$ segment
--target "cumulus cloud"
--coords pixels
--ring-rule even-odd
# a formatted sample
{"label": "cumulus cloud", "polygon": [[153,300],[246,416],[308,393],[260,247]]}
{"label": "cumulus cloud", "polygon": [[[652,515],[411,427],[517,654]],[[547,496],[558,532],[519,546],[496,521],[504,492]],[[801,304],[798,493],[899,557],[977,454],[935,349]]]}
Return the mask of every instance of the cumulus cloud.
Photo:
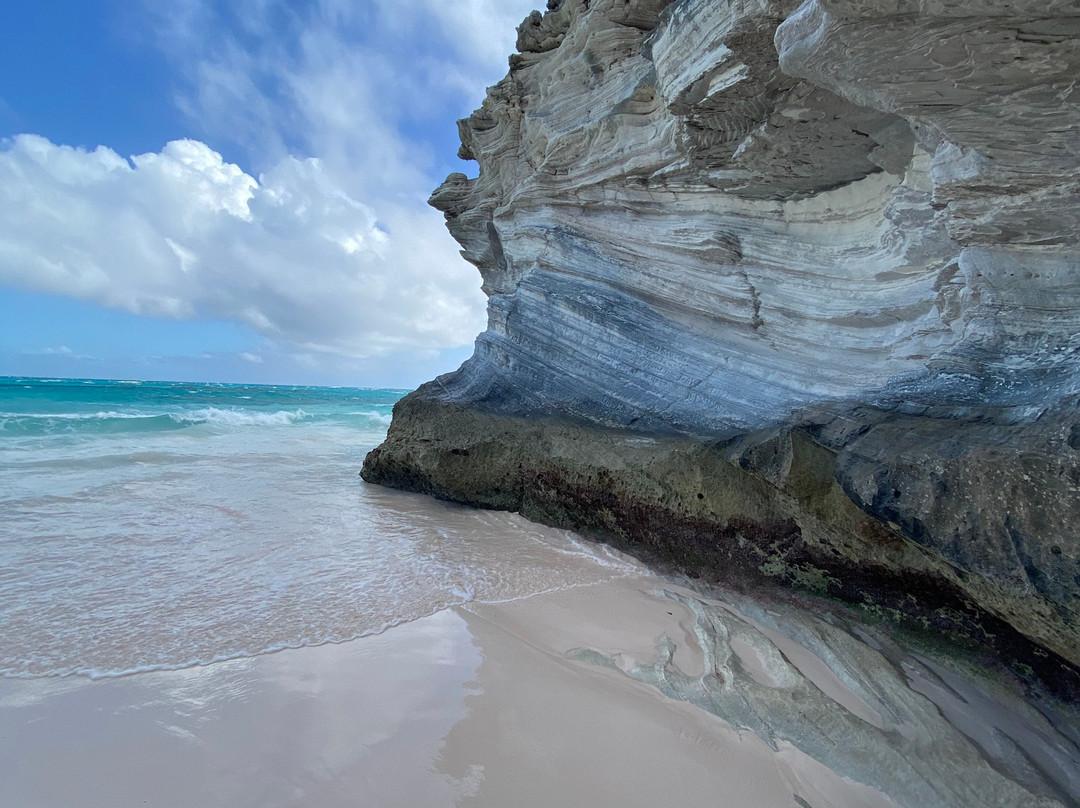
{"label": "cumulus cloud", "polygon": [[91,151],[54,145],[40,136],[22,135],[0,145],[0,282],[32,290],[69,295],[135,313],[162,317],[226,319],[242,322],[264,335],[312,351],[366,358],[398,350],[442,348],[468,343],[483,324],[476,274],[459,260],[446,260],[447,246],[438,221],[397,209],[386,223],[337,185],[318,159],[287,157],[256,180],[199,141],[171,141],[162,151],[125,159],[104,146]]}
{"label": "cumulus cloud", "polygon": [[[456,137],[453,121],[479,104],[485,87],[504,75],[517,24],[534,5],[533,0],[178,0],[164,4],[145,0],[143,24],[173,67],[176,105],[203,140],[174,140],[159,151],[126,158],[105,146],[90,150],[54,144],[41,136],[23,135],[0,143],[0,282],[24,289],[67,295],[138,314],[179,319],[208,318],[241,322],[268,338],[267,350],[241,357],[249,365],[278,355],[314,365],[409,353],[418,362],[440,350],[469,344],[485,322],[477,272],[462,260],[438,213],[426,207],[427,195],[455,165]],[[225,161],[208,143],[230,151],[246,168]]]}

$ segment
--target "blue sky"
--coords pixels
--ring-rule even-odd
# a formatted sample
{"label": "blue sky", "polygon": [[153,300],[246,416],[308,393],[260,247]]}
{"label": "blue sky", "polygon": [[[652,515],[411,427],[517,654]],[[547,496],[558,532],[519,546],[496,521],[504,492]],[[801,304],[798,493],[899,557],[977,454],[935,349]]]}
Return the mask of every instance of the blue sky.
{"label": "blue sky", "polygon": [[169,0],[51,0],[47,3],[7,3],[0,12],[0,374],[409,387],[460,364],[485,320],[479,275],[463,260],[426,197],[449,171],[476,171],[457,159],[456,120],[480,104],[484,88],[504,76],[516,25],[535,5],[534,0]]}

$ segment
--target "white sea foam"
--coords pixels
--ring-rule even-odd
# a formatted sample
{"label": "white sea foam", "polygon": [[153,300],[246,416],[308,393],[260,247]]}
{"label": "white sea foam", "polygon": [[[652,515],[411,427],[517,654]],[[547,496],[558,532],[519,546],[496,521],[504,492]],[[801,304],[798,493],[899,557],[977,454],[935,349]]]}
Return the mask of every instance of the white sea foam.
{"label": "white sea foam", "polygon": [[392,419],[390,413],[381,413],[374,411],[351,411],[345,414],[352,416],[361,416],[366,417],[375,422],[388,427]]}
{"label": "white sea foam", "polygon": [[[638,572],[638,566],[559,531],[532,525],[513,515],[468,511],[406,494],[361,504],[347,515],[361,520],[358,531],[335,533],[315,524],[299,525],[290,518],[306,506],[303,497],[275,505],[269,496],[241,509],[183,507],[164,503],[154,517],[158,535],[135,537],[113,533],[86,544],[68,544],[69,568],[57,574],[51,557],[37,557],[36,587],[22,613],[0,615],[0,628],[11,641],[0,653],[0,674],[17,678],[78,675],[99,678],[155,670],[172,670],[271,653],[284,649],[343,642],[373,634],[468,602],[502,603],[609,580]],[[149,498],[151,486],[125,486],[115,493],[138,503]],[[304,518],[326,517],[304,509]],[[52,501],[47,509],[54,514],[60,505]]]}
{"label": "white sea foam", "polygon": [[[250,393],[260,406],[237,406],[240,390],[199,388],[181,404],[144,384],[136,406],[104,399],[101,406],[61,414],[89,426],[53,440],[0,432],[0,492],[7,526],[0,588],[0,675],[20,677],[81,675],[95,677],[187,667],[367,636],[469,601],[498,602],[628,575],[633,566],[612,553],[563,531],[539,527],[513,514],[476,511],[363,484],[356,476],[364,456],[383,437],[394,397],[340,396],[340,402],[315,389],[310,405],[294,387],[272,395],[265,388]],[[88,425],[113,418],[135,429],[103,432]],[[29,416],[0,405],[0,417],[58,418],[41,410]],[[138,418],[177,424],[176,428],[141,428]]]}
{"label": "white sea foam", "polygon": [[431,615],[462,603],[450,603],[426,614],[386,621],[372,628],[361,631],[349,636],[337,637],[331,636],[293,643],[282,643],[254,650],[225,654],[219,654],[209,658],[198,658],[169,663],[143,665],[122,669],[102,669],[89,667],[71,668],[58,668],[31,673],[0,671],[0,677],[16,679],[28,679],[84,677],[94,680],[118,678],[143,673],[183,670],[263,656],[301,648],[328,645],[337,645],[366,637],[380,635],[393,628]]}
{"label": "white sea foam", "polygon": [[291,411],[282,410],[271,412],[211,407],[178,413],[169,413],[169,417],[179,422],[207,423],[232,427],[245,426],[282,426],[294,423],[310,416],[302,409]]}
{"label": "white sea foam", "polygon": [[32,413],[10,412],[0,412],[0,418],[16,419],[59,420],[71,420],[75,421],[86,420],[104,420],[108,419],[129,420],[158,417],[152,414],[112,411],[101,411],[90,413],[54,413],[42,412]]}

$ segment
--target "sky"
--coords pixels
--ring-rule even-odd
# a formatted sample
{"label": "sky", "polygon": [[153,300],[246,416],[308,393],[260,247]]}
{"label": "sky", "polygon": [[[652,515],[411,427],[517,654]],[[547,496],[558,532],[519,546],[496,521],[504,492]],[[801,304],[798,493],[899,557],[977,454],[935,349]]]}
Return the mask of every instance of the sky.
{"label": "sky", "polygon": [[454,368],[468,357],[485,320],[479,273],[461,258],[438,213],[425,204],[432,190],[452,171],[476,174],[476,165],[459,160],[456,122],[481,103],[485,88],[504,76],[517,25],[539,0],[102,0],[3,3],[0,9],[0,375],[410,387]]}

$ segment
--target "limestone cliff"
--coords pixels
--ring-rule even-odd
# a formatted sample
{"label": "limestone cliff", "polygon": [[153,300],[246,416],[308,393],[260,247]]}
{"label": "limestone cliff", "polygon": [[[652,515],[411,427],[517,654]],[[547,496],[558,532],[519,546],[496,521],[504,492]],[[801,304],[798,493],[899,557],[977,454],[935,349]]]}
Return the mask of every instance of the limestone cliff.
{"label": "limestone cliff", "polygon": [[1030,639],[1047,649],[1023,658],[1078,694],[1080,681],[1058,657],[1080,665],[1080,139],[1080,5],[1066,0],[567,0],[524,20],[508,75],[461,126],[461,156],[479,162],[479,177],[452,174],[430,200],[483,276],[490,324],[463,368],[422,387],[399,404],[386,442],[365,461],[364,478],[488,507],[509,508],[734,581],[776,580],[892,611],[1012,650]]}

